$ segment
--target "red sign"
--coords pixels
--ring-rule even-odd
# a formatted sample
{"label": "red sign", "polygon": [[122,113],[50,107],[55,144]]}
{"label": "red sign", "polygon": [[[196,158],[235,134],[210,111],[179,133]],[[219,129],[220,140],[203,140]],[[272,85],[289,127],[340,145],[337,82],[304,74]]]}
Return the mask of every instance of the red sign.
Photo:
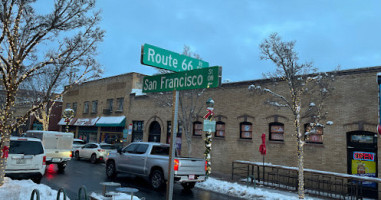
{"label": "red sign", "polygon": [[377,125],[377,130],[378,134],[381,134],[381,126],[379,125]]}
{"label": "red sign", "polygon": [[372,161],[374,161],[375,153],[365,152],[354,152],[353,155],[353,159],[356,160]]}

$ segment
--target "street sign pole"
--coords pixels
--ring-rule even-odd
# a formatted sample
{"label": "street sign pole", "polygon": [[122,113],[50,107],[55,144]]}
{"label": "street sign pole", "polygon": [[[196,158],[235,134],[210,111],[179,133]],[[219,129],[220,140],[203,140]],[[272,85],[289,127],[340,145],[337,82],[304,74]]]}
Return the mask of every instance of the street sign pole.
{"label": "street sign pole", "polygon": [[168,172],[167,191],[166,200],[172,200],[173,196],[174,172],[174,160],[173,162],[175,155],[175,144],[174,139],[177,135],[178,125],[178,119],[177,121],[178,115],[178,109],[179,95],[179,91],[174,90],[176,91],[173,91],[173,100],[172,119],[172,127],[170,139],[170,152],[169,157]]}

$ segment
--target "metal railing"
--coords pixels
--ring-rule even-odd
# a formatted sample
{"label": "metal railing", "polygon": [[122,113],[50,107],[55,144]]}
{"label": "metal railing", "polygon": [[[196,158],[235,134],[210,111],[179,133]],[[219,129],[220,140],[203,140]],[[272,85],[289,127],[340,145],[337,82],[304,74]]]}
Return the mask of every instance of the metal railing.
{"label": "metal railing", "polygon": [[[381,179],[377,178],[365,177],[357,176],[353,175],[308,169],[304,169],[304,184],[306,193],[318,196],[327,197],[334,199],[362,199],[363,197],[370,198],[374,198],[381,197],[378,190],[378,183],[381,183]],[[278,165],[274,165],[267,163],[237,160],[232,162],[232,180],[240,180],[249,181],[251,182],[246,184],[254,183],[277,188],[297,191],[298,187],[298,168]]]}

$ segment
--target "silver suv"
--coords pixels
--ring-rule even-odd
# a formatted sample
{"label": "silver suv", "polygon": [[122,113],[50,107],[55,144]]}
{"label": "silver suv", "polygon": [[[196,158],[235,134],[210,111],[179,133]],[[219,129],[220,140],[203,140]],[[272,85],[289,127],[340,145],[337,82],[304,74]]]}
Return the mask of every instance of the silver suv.
{"label": "silver suv", "polygon": [[7,160],[7,165],[5,171],[5,175],[11,178],[18,179],[32,179],[35,183],[40,183],[42,177],[45,173],[46,165],[46,157],[45,150],[42,143],[40,139],[23,137],[11,137],[10,144],[9,154]]}

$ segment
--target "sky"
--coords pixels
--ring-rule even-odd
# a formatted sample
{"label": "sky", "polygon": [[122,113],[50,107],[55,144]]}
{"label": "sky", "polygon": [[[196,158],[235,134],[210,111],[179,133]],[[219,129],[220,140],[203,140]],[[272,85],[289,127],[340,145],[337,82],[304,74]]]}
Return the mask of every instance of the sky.
{"label": "sky", "polygon": [[381,2],[374,0],[365,1],[351,0],[326,0],[312,1],[298,0],[280,1],[270,0],[266,1],[254,0],[212,0],[208,1],[194,0],[170,0],[166,1],[144,0],[98,0],[96,7],[102,10],[102,22],[98,25],[106,31],[104,40],[99,46],[99,54],[97,58],[104,70],[103,78],[130,72],[135,72],[152,75],[158,72],[154,67],[142,65],[140,61],[141,53],[141,46],[146,43],[181,54],[185,44],[211,66],[222,66],[222,81],[235,81],[262,79],[264,73],[275,72],[275,65],[269,61],[260,60],[259,44],[272,33],[276,32],[281,36],[283,41],[296,41],[295,49],[298,53],[301,63],[312,61],[317,69],[322,72],[335,70],[339,65],[341,69],[350,69],[377,66],[381,66]]}
{"label": "sky", "polygon": [[[196,186],[203,189],[225,194],[230,196],[239,197],[246,199],[253,199],[276,200],[297,200],[298,196],[295,192],[279,191],[273,189],[265,188],[253,188],[252,186],[248,187],[240,184],[219,180],[212,178],[208,178],[208,180],[201,183],[197,183]],[[21,200],[30,199],[31,193],[34,189],[38,189],[40,194],[40,199],[47,200],[56,200],[57,195],[57,191],[44,184],[36,184],[30,180],[13,180],[9,178],[5,177],[5,181],[4,185],[0,187],[0,196],[2,199],[13,200]],[[130,199],[131,196],[123,193],[119,193],[114,200]],[[99,194],[103,191],[97,191],[95,192],[89,192],[91,197],[99,198],[103,197]],[[307,195],[305,199],[308,200],[318,200],[318,198],[312,198]],[[134,195],[133,200],[139,200],[140,198]],[[61,200],[64,195],[61,194]]]}

